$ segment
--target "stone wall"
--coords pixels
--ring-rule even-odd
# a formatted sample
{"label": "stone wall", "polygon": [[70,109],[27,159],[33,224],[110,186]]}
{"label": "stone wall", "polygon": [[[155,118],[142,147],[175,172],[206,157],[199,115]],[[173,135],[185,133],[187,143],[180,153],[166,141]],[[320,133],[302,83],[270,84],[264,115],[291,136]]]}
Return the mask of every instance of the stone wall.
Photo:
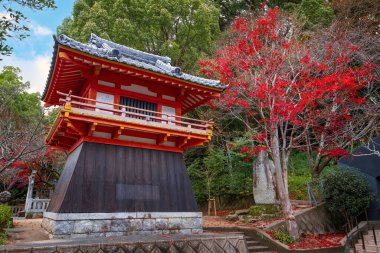
{"label": "stone wall", "polygon": [[59,213],[45,212],[42,226],[49,234],[51,238],[78,238],[99,237],[120,236],[138,234],[144,235],[155,234],[173,234],[177,233],[186,234],[195,234],[202,233],[202,213],[198,212],[160,212],[146,213],[142,212],[130,213]]}
{"label": "stone wall", "polygon": [[168,252],[173,253],[197,253],[248,253],[247,246],[245,241],[243,235],[231,234],[204,234],[202,235],[188,235],[184,237],[181,235],[169,235],[164,238],[156,235],[140,236],[135,235],[124,237],[119,237],[110,239],[106,238],[78,239],[64,240],[42,241],[39,242],[0,246],[0,253],[25,253],[29,252],[38,253],[45,253],[49,252],[60,253],[84,252],[89,253],[160,253]]}
{"label": "stone wall", "polygon": [[[336,228],[333,221],[330,216],[325,207],[324,204],[322,204],[315,207],[310,208],[306,209],[295,215],[298,226],[301,233],[310,234],[320,234],[336,232]],[[265,229],[270,230],[276,230],[286,226],[284,222],[279,222],[270,225]]]}

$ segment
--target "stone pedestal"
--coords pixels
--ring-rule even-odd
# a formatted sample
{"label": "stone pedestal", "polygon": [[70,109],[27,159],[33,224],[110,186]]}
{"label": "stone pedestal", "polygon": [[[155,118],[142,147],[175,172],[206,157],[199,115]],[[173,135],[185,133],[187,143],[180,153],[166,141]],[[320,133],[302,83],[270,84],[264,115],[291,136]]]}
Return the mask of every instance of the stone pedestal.
{"label": "stone pedestal", "polygon": [[164,234],[173,234],[177,233],[186,234],[197,234],[202,233],[202,213],[198,212],[154,212],[150,213],[146,212],[122,213],[59,213],[45,212],[42,226],[49,234],[51,238],[69,239],[76,238],[107,237],[114,236],[137,235]]}

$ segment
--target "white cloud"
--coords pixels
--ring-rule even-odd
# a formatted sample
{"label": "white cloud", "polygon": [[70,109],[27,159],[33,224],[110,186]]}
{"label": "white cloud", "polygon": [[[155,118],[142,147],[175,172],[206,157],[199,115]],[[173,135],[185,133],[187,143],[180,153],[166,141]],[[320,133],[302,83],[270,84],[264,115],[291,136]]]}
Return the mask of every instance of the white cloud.
{"label": "white cloud", "polygon": [[6,20],[12,20],[14,19],[10,17],[10,13],[6,12],[1,12],[0,14],[0,18]]}
{"label": "white cloud", "polygon": [[49,28],[45,26],[40,25],[34,22],[32,22],[30,27],[32,31],[35,36],[49,36],[53,34],[53,31]]}
{"label": "white cloud", "polygon": [[[34,36],[41,37],[45,36],[49,36],[53,34],[53,32],[49,27],[41,25],[36,22],[32,20],[29,20],[27,25],[31,30]],[[12,21],[15,19],[13,18],[11,18],[10,13],[6,12],[0,12],[0,19]],[[20,25],[19,23],[18,25]]]}
{"label": "white cloud", "polygon": [[22,58],[12,55],[8,57],[4,57],[2,61],[0,61],[0,68],[8,65],[21,68],[21,76],[23,77],[23,81],[30,81],[30,87],[29,92],[40,92],[41,95],[44,90],[49,71],[50,67],[51,55],[50,53],[48,54],[40,55],[36,55],[30,58]]}

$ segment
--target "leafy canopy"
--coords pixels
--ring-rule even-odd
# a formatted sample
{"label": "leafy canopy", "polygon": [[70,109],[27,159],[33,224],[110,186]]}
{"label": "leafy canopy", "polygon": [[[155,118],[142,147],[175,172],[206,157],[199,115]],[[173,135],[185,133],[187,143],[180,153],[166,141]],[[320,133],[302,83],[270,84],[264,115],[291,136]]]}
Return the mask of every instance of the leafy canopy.
{"label": "leafy canopy", "polygon": [[219,10],[207,0],[149,0],[145,1],[131,0],[115,0],[117,1],[103,0],[96,1],[88,0],[77,0],[74,6],[72,17],[66,18],[58,29],[58,34],[65,34],[83,42],[88,40],[90,33],[95,33],[102,37],[127,46],[152,53],[169,56],[172,60],[172,65],[180,66],[186,70],[192,70],[201,53],[208,52],[211,48],[212,42],[219,33],[219,27],[218,20]]}
{"label": "leafy canopy", "polygon": [[359,91],[373,80],[373,67],[370,63],[358,67],[351,64],[354,55],[358,48],[350,43],[340,40],[330,42],[324,45],[305,45],[297,41],[293,31],[295,27],[280,15],[276,9],[269,9],[266,14],[255,20],[239,18],[234,24],[230,33],[232,39],[225,42],[226,46],[220,48],[212,60],[205,60],[200,63],[205,67],[201,70],[208,78],[218,78],[223,82],[229,84],[228,88],[215,103],[251,127],[258,127],[258,132],[253,139],[260,145],[251,151],[257,152],[263,149],[275,152],[275,145],[272,141],[277,138],[280,131],[286,157],[289,157],[292,148],[302,147],[301,141],[305,140],[305,130],[312,132],[308,141],[315,142],[323,137],[331,146],[325,145],[323,150],[316,150],[316,152],[331,156],[338,156],[344,151],[333,148],[333,139],[344,134],[341,130],[350,119],[349,107],[362,104],[364,99],[360,95]]}

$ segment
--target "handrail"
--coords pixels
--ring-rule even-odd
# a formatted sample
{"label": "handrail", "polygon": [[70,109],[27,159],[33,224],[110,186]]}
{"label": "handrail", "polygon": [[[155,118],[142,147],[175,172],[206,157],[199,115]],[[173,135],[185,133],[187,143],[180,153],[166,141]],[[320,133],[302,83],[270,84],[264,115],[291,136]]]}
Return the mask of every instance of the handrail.
{"label": "handrail", "polygon": [[[308,193],[309,203],[311,206],[316,206],[322,202],[324,201],[323,196],[322,194],[321,196],[321,189],[323,189],[323,181],[319,179],[313,179],[307,183],[307,189]],[[313,186],[315,186],[318,188],[314,188],[313,190]],[[315,193],[314,189],[318,189],[317,190]],[[317,194],[317,195],[315,194],[316,192]]]}
{"label": "handrail", "polygon": [[[356,223],[356,225],[352,228],[354,229],[356,228],[355,232],[354,230],[349,236],[350,231],[346,230],[347,231],[347,236],[344,248],[345,252],[346,253],[350,253],[350,248],[353,243],[354,252],[356,252],[356,250],[355,243],[360,239],[362,242],[362,247],[365,253],[366,251],[365,241],[363,236],[363,232],[368,232],[370,229],[370,227],[367,212],[368,211],[364,210],[355,217],[352,219],[355,219]],[[359,228],[359,224],[357,220],[357,218],[365,213],[366,219],[366,223],[368,223],[364,226]],[[347,227],[351,225],[349,221],[347,223],[343,225],[343,227]],[[375,234],[373,231],[373,235],[375,236]],[[375,240],[377,242],[375,237],[374,241]],[[374,226],[372,229],[374,230]]]}
{"label": "handrail", "polygon": [[[187,127],[201,129],[205,130],[210,129],[213,123],[212,121],[206,121],[168,114],[160,112],[154,111],[133,107],[101,101],[93,99],[81,97],[73,95],[69,92],[68,94],[61,92],[57,91],[58,95],[64,96],[67,98],[60,98],[59,101],[67,104],[74,105],[77,107],[87,107],[100,110],[109,112],[123,116],[127,115],[130,117],[137,117],[142,118],[149,121],[154,120],[160,122],[172,123]],[[110,105],[113,108],[108,108],[99,106],[98,104]],[[84,102],[76,101],[72,101],[73,98],[77,100],[81,100]],[[97,104],[93,104],[94,101]],[[117,108],[122,108],[120,109],[114,109]]]}
{"label": "handrail", "polygon": [[[66,96],[66,98],[75,98],[87,101],[105,104],[108,105],[116,106],[117,107],[121,107],[126,109],[135,110],[151,113],[158,114],[163,116],[172,117],[177,117],[182,119],[191,120],[191,121],[204,123],[213,124],[213,123],[211,120],[207,121],[189,118],[187,117],[172,115],[160,112],[143,109],[134,107],[126,106],[124,105],[111,103],[97,100],[83,97],[76,96],[69,93],[68,94],[58,91],[57,90],[57,94],[62,96]],[[108,108],[101,108],[102,110]]]}

